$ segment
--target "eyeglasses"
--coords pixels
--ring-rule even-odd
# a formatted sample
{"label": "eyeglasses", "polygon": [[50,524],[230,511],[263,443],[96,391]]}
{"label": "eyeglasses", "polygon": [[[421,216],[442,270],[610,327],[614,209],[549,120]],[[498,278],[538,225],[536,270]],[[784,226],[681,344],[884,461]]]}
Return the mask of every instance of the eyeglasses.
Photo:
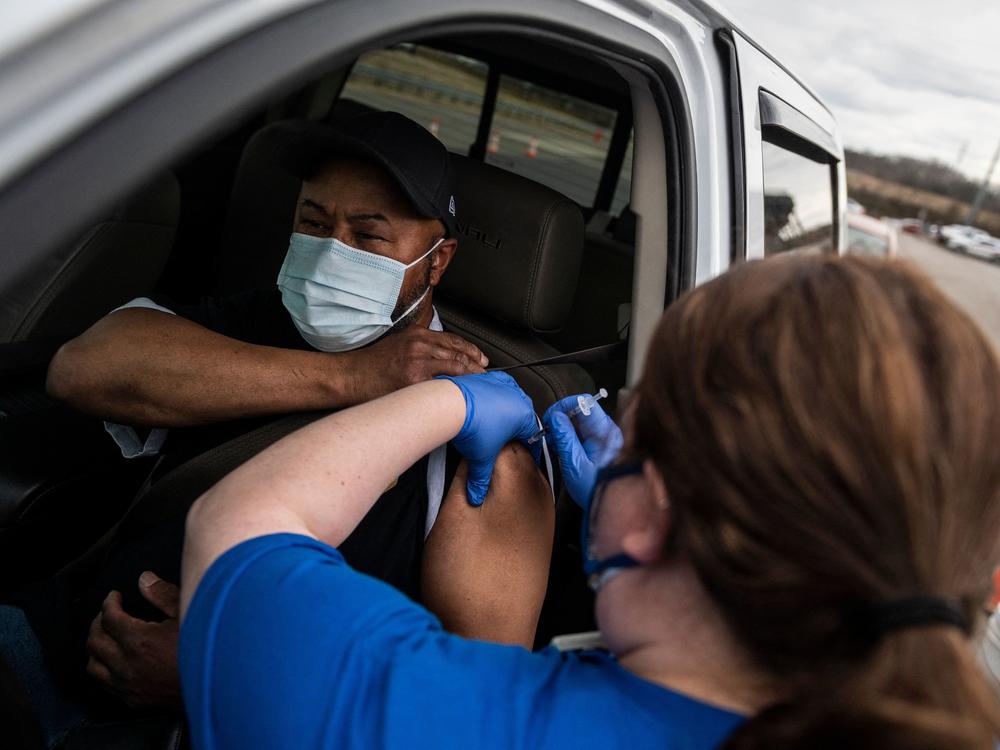
{"label": "eyeglasses", "polygon": [[584,558],[584,571],[587,576],[589,586],[595,591],[624,569],[637,566],[639,563],[623,552],[603,559],[598,557],[591,531],[598,526],[600,512],[608,489],[612,482],[621,478],[641,474],[643,470],[642,464],[637,462],[621,464],[613,464],[599,470],[591,497],[585,508],[581,531],[581,540]]}

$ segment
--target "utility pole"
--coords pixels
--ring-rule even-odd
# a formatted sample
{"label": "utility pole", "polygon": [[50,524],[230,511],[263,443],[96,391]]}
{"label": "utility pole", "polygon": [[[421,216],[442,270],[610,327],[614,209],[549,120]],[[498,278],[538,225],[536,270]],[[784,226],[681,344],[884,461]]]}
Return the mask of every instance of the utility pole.
{"label": "utility pole", "polygon": [[992,158],[985,177],[978,191],[972,206],[966,223],[969,225],[974,225],[987,194],[994,169],[1000,157],[1000,142]]}
{"label": "utility pole", "polygon": [[961,143],[959,148],[957,156],[955,161],[954,168],[957,170],[963,160],[968,148],[969,143],[968,138]]}

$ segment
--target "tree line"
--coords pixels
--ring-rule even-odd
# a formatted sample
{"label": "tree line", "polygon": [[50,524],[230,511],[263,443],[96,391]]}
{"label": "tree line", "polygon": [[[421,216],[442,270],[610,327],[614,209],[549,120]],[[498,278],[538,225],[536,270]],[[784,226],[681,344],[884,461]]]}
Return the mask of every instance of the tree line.
{"label": "tree line", "polygon": [[[890,156],[845,149],[846,168],[893,182],[949,197],[962,202],[971,204],[979,188],[979,183],[970,179],[948,164],[935,160],[927,160],[903,156]],[[989,190],[983,205],[984,210],[1000,213],[1000,191],[995,187]]]}

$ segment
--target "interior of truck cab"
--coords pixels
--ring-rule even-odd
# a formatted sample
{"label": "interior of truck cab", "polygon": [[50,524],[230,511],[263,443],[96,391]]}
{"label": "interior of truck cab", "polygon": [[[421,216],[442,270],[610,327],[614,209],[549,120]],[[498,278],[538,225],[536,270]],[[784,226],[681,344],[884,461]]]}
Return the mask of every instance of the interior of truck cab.
{"label": "interior of truck cab", "polygon": [[[184,303],[273,287],[288,244],[300,182],[277,164],[273,146],[275,128],[290,121],[340,121],[370,111],[399,111],[433,133],[451,153],[459,205],[458,250],[433,299],[443,326],[480,347],[494,366],[529,365],[511,371],[540,413],[565,395],[607,389],[607,412],[616,413],[636,367],[631,338],[635,290],[664,304],[663,279],[652,280],[649,269],[676,269],[680,204],[670,176],[676,145],[643,73],[580,43],[554,36],[536,37],[510,30],[417,37],[356,50],[347,61],[308,70],[227,116],[223,124],[111,200],[93,208],[82,232],[50,249],[42,283],[0,309],[0,591],[9,597],[51,579],[84,574],[123,524],[155,525],[164,504],[189,502],[233,468],[303,422],[292,416],[247,425],[187,464],[157,475],[155,457],[123,458],[99,417],[75,413],[45,393],[46,364],[58,347],[119,306],[142,296]],[[580,565],[578,506],[560,491],[550,581],[535,646],[542,647],[559,634],[593,630],[592,602]],[[176,716],[165,722],[119,728],[120,747],[149,747],[178,739]],[[557,364],[530,363],[597,347],[601,351]],[[83,172],[73,175],[81,192],[103,175]],[[73,747],[101,746],[101,736]]]}

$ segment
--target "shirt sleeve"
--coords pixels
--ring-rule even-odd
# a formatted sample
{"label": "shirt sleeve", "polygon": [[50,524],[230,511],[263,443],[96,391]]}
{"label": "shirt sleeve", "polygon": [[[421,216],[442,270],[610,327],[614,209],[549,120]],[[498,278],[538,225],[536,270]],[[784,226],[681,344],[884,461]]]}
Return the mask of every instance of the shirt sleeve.
{"label": "shirt sleeve", "polygon": [[203,297],[195,304],[180,304],[166,295],[156,294],[135,299],[113,310],[108,314],[131,308],[146,308],[182,317],[217,333],[249,343],[273,346],[299,346],[298,337],[292,336],[294,328],[283,307],[277,290],[262,290],[256,289],[224,297]]}
{"label": "shirt sleeve", "polygon": [[109,314],[125,309],[136,308],[152,309],[158,311],[168,314],[175,315],[174,311],[165,306],[154,301],[148,297],[138,297],[112,310]]}
{"label": "shirt sleeve", "polygon": [[220,557],[206,573],[195,594],[182,627],[179,660],[184,697],[195,746],[200,748],[407,747],[524,747],[538,692],[550,683],[555,660],[516,647],[467,641],[445,633],[434,616],[389,586],[350,569],[338,551],[306,536],[277,534],[246,541]]}
{"label": "shirt sleeve", "polygon": [[151,428],[143,439],[134,427],[113,422],[103,421],[105,431],[110,435],[120,449],[123,458],[129,459],[158,456],[169,432],[167,428]]}
{"label": "shirt sleeve", "polygon": [[[258,312],[265,303],[261,292],[251,292],[223,299],[203,298],[197,305],[179,305],[164,295],[137,298],[112,310],[110,314],[127,309],[149,309],[171,315],[177,315],[224,335],[248,341],[250,331],[261,331]],[[104,420],[104,428],[118,446],[124,458],[129,459],[158,455],[169,433],[166,428],[152,428],[143,438],[135,427]]]}
{"label": "shirt sleeve", "polygon": [[180,316],[215,332],[247,343],[272,345],[273,330],[286,317],[280,305],[280,300],[273,291],[252,290],[225,297],[203,297],[196,304],[169,306]]}
{"label": "shirt sleeve", "polygon": [[[134,427],[104,420],[103,424],[105,430],[112,438],[119,448],[124,458],[129,459],[158,455],[168,435],[168,430],[164,428],[152,428],[143,439]],[[176,314],[173,310],[146,297],[138,297],[112,310],[107,314],[111,314],[121,310],[136,308],[150,309],[172,315]]]}

